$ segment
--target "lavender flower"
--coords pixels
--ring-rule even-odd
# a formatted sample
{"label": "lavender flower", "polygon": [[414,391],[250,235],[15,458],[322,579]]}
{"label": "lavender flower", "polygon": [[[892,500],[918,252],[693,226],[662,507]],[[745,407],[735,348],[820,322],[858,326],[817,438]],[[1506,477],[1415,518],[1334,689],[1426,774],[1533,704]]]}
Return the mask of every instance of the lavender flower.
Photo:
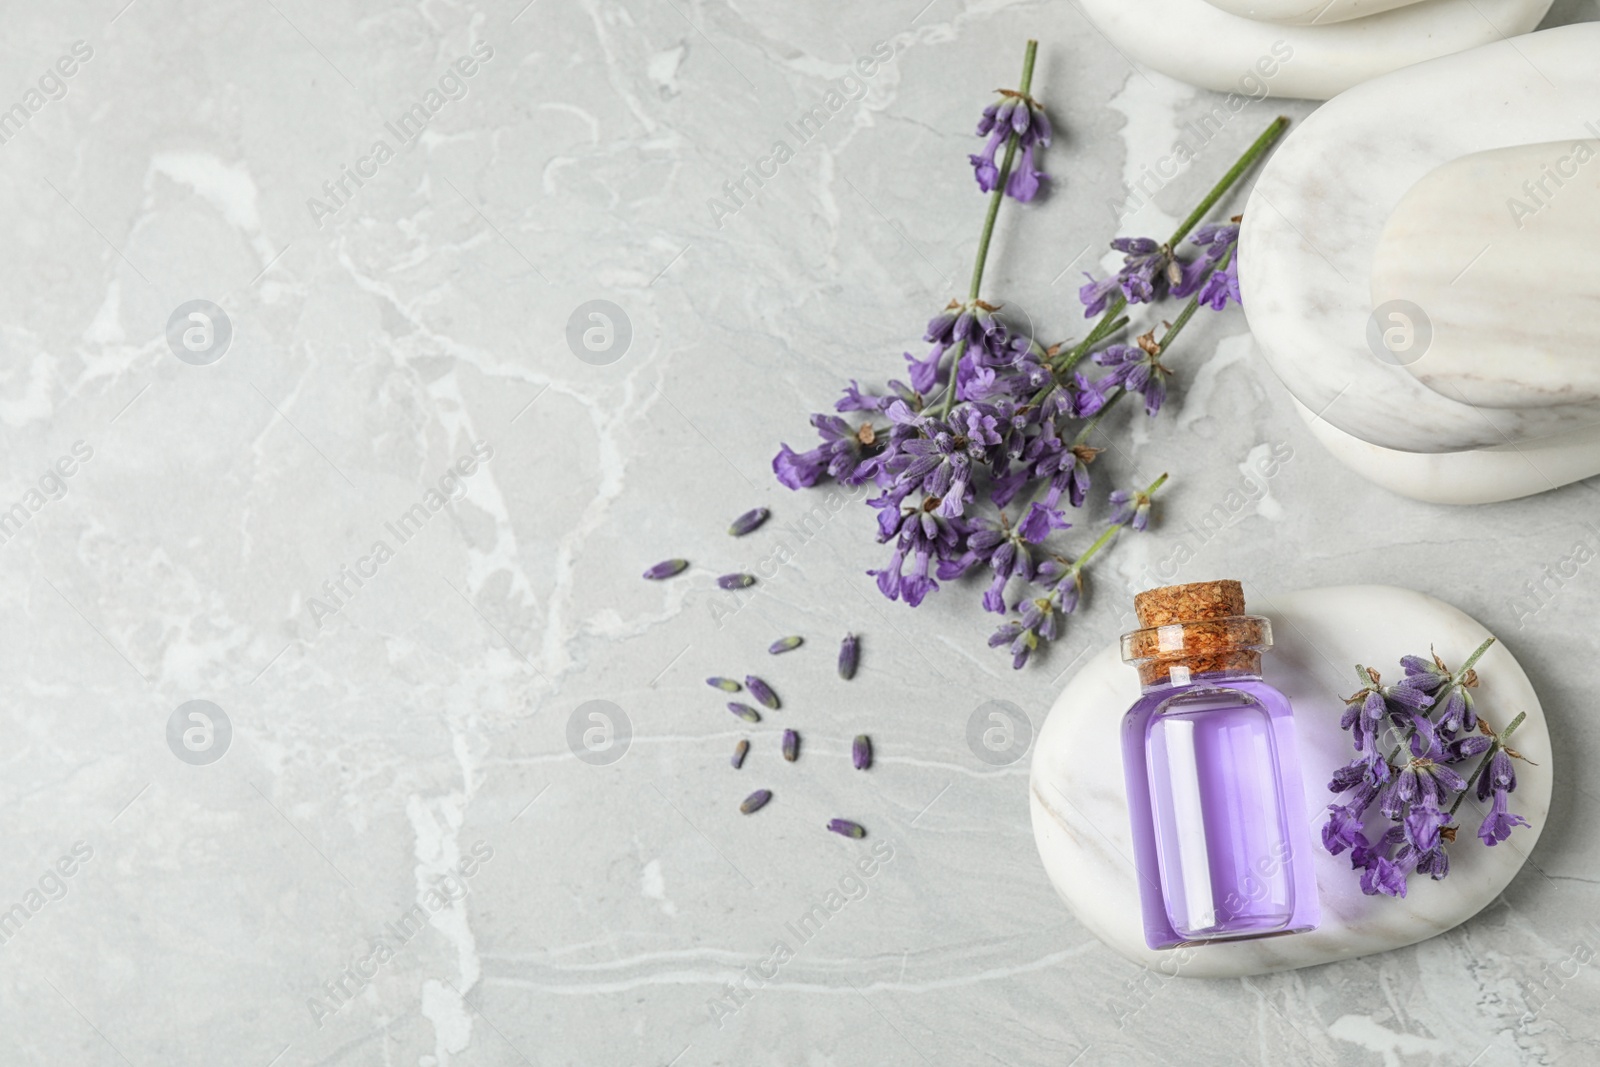
{"label": "lavender flower", "polygon": [[765,789],[759,789],[749,795],[740,805],[740,811],[745,814],[750,814],[761,809],[769,802],[772,796],[772,791]]}
{"label": "lavender flower", "polygon": [[770,516],[770,510],[764,507],[758,507],[744,513],[734,520],[728,531],[730,535],[738,537],[749,534],[765,523]]}
{"label": "lavender flower", "polygon": [[781,706],[776,694],[766,682],[758,677],[752,675],[745,678],[745,685],[756,700],[769,709],[776,710]]}
{"label": "lavender flower", "polygon": [[1219,311],[1225,308],[1229,299],[1238,304],[1242,304],[1237,273],[1237,258],[1230,260],[1207,276],[1199,294],[1199,300],[1201,304]]}
{"label": "lavender flower", "polygon": [[741,739],[736,745],[734,752],[729,761],[734,769],[741,769],[750,748],[750,744],[748,740]]}
{"label": "lavender flower", "polygon": [[689,561],[685,559],[669,559],[656,564],[647,569],[643,574],[644,578],[650,580],[660,580],[674,576],[680,573],[689,566]]}
{"label": "lavender flower", "polygon": [[1159,362],[1160,349],[1147,333],[1141,337],[1139,345],[1113,344],[1092,356],[1095,362],[1113,369],[1098,384],[1103,389],[1115,387],[1144,395],[1147,414],[1153,416],[1158,412],[1165,398],[1167,380],[1171,372]]}
{"label": "lavender flower", "polygon": [[992,192],[1000,181],[1000,166],[995,159],[996,152],[1015,134],[1021,154],[1017,166],[1007,179],[1006,194],[1023,203],[1034,199],[1046,177],[1035,165],[1035,149],[1049,146],[1052,134],[1051,126],[1043,108],[1028,96],[1002,89],[1002,99],[985,108],[977,128],[977,135],[989,138],[980,152],[969,156],[979,188],[986,193]]}
{"label": "lavender flower", "polygon": [[1484,820],[1478,832],[1478,836],[1485,845],[1491,846],[1507,839],[1514,827],[1531,825],[1526,818],[1507,811],[1507,797],[1505,792],[1496,791],[1493,798],[1491,812]]}
{"label": "lavender flower", "polygon": [[842,639],[837,660],[837,669],[840,679],[851,680],[855,675],[859,660],[859,637],[851,632]]}
{"label": "lavender flower", "polygon": [[1114,490],[1107,499],[1115,506],[1109,521],[1114,525],[1127,525],[1137,531],[1147,530],[1152,501],[1150,495],[1141,491]]}
{"label": "lavender flower", "polygon": [[[935,558],[945,558],[952,555],[961,538],[958,528],[936,514],[938,498],[929,498],[935,504],[899,513],[890,534],[897,541],[887,566],[866,572],[876,578],[879,591],[890,600],[903,599],[911,608],[919,605],[929,592],[939,588],[929,573]],[[909,573],[905,564],[910,559]]]}
{"label": "lavender flower", "polygon": [[840,818],[834,818],[826,825],[829,831],[851,838],[859,839],[865,836],[866,832],[862,826],[852,821]]}
{"label": "lavender flower", "polygon": [[706,679],[706,684],[714,688],[731,693],[740,691],[741,687],[739,682],[730,678],[720,677],[711,677]]}
{"label": "lavender flower", "polygon": [[716,582],[719,587],[725,590],[735,590],[747,588],[756,583],[756,578],[752,575],[745,573],[730,573],[717,578]]}
{"label": "lavender flower", "polygon": [[753,708],[741,702],[729,702],[727,706],[728,710],[737,717],[749,723],[757,723],[761,720],[759,713]]}
{"label": "lavender flower", "polygon": [[1203,257],[1205,261],[1214,264],[1219,262],[1235,248],[1240,234],[1240,226],[1235,221],[1227,223],[1208,223],[1200,226],[1190,238],[1190,242],[1204,249]]}
{"label": "lavender flower", "polygon": [[[931,394],[948,381],[950,368],[944,365],[945,354],[957,348],[983,366],[1011,366],[1016,360],[1010,333],[994,314],[999,308],[980,300],[972,300],[965,302],[953,301],[928,323],[924,338],[932,346],[922,360],[905,353],[912,387],[919,394]],[[896,401],[891,399],[880,407],[887,413]],[[970,368],[974,363],[969,361],[963,365]]]}
{"label": "lavender flower", "polygon": [[797,732],[792,729],[785,729],[782,734],[781,749],[784,760],[791,762],[796,762],[798,756],[799,740]]}
{"label": "lavender flower", "polygon": [[855,737],[852,746],[852,763],[855,769],[860,770],[868,769],[872,762],[872,747],[869,737],[863,734]]}
{"label": "lavender flower", "polygon": [[1084,272],[1084,276],[1090,280],[1079,288],[1079,299],[1085,305],[1085,318],[1095,317],[1103,313],[1113,298],[1121,293],[1121,279],[1115,275],[1096,280],[1089,272]]}
{"label": "lavender flower", "polygon": [[800,647],[804,640],[801,636],[786,636],[772,643],[768,650],[769,654],[776,655],[788,652]]}

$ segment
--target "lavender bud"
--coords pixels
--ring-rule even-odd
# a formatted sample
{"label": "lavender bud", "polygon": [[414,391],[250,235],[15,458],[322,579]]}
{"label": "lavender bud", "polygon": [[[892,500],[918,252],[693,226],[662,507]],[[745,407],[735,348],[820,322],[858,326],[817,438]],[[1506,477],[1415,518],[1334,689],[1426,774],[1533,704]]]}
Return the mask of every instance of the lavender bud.
{"label": "lavender bud", "polygon": [[751,533],[762,525],[770,517],[770,511],[763,507],[758,507],[741,515],[733,522],[728,531],[730,535],[738,537]]}
{"label": "lavender bud", "polygon": [[799,740],[797,732],[792,729],[785,729],[782,736],[782,750],[783,758],[790,763],[797,760]]}
{"label": "lavender bud", "polygon": [[759,789],[749,795],[740,805],[740,811],[745,814],[750,814],[760,809],[768,803],[772,796],[771,790]]}
{"label": "lavender bud", "polygon": [[834,818],[827,825],[827,829],[843,836],[858,839],[864,837],[866,832],[862,826],[849,820]]}
{"label": "lavender bud", "polygon": [[745,685],[756,700],[769,709],[777,710],[780,706],[780,701],[775,693],[768,684],[758,677],[754,676],[746,676]]}
{"label": "lavender bud", "polygon": [[726,705],[731,713],[749,723],[756,723],[760,721],[760,716],[758,712],[748,705],[738,702],[730,702]]}
{"label": "lavender bud", "polygon": [[706,679],[706,684],[712,687],[731,693],[740,691],[741,686],[738,681],[728,678],[718,676]]}
{"label": "lavender bud", "polygon": [[852,750],[852,760],[854,768],[858,770],[864,770],[870,767],[872,760],[872,749],[870,740],[867,735],[857,735],[853,741]]}
{"label": "lavender bud", "polygon": [[859,637],[854,634],[847,634],[841,643],[838,659],[838,674],[842,679],[849,680],[853,678],[856,672],[859,658]]}
{"label": "lavender bud", "polygon": [[746,588],[755,584],[756,578],[752,575],[745,573],[731,573],[716,578],[717,585],[724,590],[734,590]]}
{"label": "lavender bud", "polygon": [[749,751],[750,745],[749,740],[740,740],[737,744],[730,761],[733,769],[740,769]]}
{"label": "lavender bud", "polygon": [[794,650],[803,644],[803,638],[799,636],[787,636],[775,641],[769,648],[769,653],[775,655]]}
{"label": "lavender bud", "polygon": [[689,560],[681,559],[669,559],[656,564],[643,573],[644,578],[650,580],[660,580],[674,576],[680,573],[689,566]]}

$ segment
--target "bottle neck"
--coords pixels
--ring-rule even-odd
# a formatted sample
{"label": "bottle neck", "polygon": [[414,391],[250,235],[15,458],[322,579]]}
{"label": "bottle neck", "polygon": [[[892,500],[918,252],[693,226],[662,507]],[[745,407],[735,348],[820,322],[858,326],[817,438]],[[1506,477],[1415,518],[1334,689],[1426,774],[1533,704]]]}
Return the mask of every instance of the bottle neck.
{"label": "bottle neck", "polygon": [[1254,657],[1254,663],[1245,663],[1233,668],[1194,669],[1187,663],[1176,661],[1163,664],[1150,664],[1140,666],[1141,690],[1144,694],[1197,684],[1239,681],[1262,681],[1260,653],[1251,653]]}

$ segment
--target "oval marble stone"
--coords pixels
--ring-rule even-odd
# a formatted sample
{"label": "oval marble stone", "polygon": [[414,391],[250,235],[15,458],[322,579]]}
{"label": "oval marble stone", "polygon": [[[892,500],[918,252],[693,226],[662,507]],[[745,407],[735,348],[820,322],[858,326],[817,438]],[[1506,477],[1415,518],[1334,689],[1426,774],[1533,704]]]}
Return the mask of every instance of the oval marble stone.
{"label": "oval marble stone", "polygon": [[1215,7],[1241,17],[1259,21],[1291,25],[1324,25],[1367,16],[1400,7],[1420,2],[1420,0],[1207,0]]}
{"label": "oval marble stone", "polygon": [[1573,139],[1485,150],[1460,157],[1432,169],[1408,189],[1394,207],[1380,235],[1371,268],[1371,298],[1374,309],[1391,302],[1421,310],[1430,338],[1403,366],[1427,386],[1449,398],[1487,407],[1524,407],[1600,401],[1600,161],[1600,139]]}
{"label": "oval marble stone", "polygon": [[1292,700],[1322,918],[1315,931],[1272,938],[1151,950],[1144,943],[1119,739],[1121,716],[1140,693],[1136,675],[1112,644],[1091,659],[1064,688],[1039,734],[1031,767],[1030,804],[1035,839],[1048,877],[1077,918],[1111,948],[1134,963],[1188,977],[1230,977],[1310,966],[1402,947],[1449,930],[1491,903],[1520,870],[1548,816],[1553,772],[1548,731],[1536,694],[1511,652],[1498,642],[1480,660],[1476,706],[1491,725],[1502,729],[1518,711],[1528,713],[1512,742],[1533,763],[1519,762],[1511,809],[1532,821],[1503,843],[1487,848],[1475,836],[1485,806],[1469,795],[1457,817],[1462,832],[1450,849],[1451,873],[1442,882],[1412,875],[1406,898],[1366,897],[1346,854],[1332,857],[1321,846],[1320,823],[1332,796],[1325,787],[1330,774],[1354,756],[1348,736],[1338,729],[1344,697],[1359,688],[1353,666],[1359,662],[1397,679],[1400,655],[1426,654],[1431,643],[1448,665],[1458,664],[1489,634],[1477,621],[1435,598],[1410,590],[1384,586],[1352,586],[1307,590],[1268,598],[1245,584],[1248,609],[1271,618],[1276,645],[1265,657],[1264,676]]}
{"label": "oval marble stone", "polygon": [[[1334,430],[1381,451],[1438,454],[1561,449],[1557,464],[1489,460],[1518,481],[1508,495],[1527,495],[1600,472],[1600,452],[1592,432],[1600,422],[1600,402],[1495,409],[1474,405],[1430,389],[1393,358],[1381,358],[1368,341],[1374,316],[1372,270],[1381,235],[1405,193],[1435,169],[1468,155],[1519,145],[1568,142],[1593,138],[1590,125],[1600,126],[1600,23],[1581,23],[1533,33],[1397,71],[1344,92],[1291,129],[1262,170],[1245,208],[1239,256],[1244,311],[1263,357],[1296,400]],[[1438,465],[1443,474],[1468,468],[1450,460]],[[1473,246],[1457,273],[1490,241]],[[1446,489],[1470,498],[1470,486]]]}
{"label": "oval marble stone", "polygon": [[1456,452],[1421,453],[1387,449],[1343,432],[1291,397],[1291,401],[1316,440],[1342,463],[1375,484],[1403,496],[1432,503],[1463,505],[1502,502],[1585,478],[1595,472],[1595,457],[1600,454],[1600,425],[1514,444]]}
{"label": "oval marble stone", "polygon": [[[1339,22],[1293,25],[1242,17],[1204,0],[1079,0],[1082,10],[1120,53],[1170,77],[1200,87],[1239,95],[1324,99],[1390,71],[1532,30],[1546,13],[1552,0],[1426,0]],[[1291,3],[1273,0],[1272,6],[1293,7]]]}

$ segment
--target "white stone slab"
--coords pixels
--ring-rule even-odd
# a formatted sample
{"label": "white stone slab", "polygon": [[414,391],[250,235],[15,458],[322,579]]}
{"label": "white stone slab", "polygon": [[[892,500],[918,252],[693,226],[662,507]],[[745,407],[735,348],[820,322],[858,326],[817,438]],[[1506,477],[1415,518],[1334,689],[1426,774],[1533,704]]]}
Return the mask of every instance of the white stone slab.
{"label": "white stone slab", "polygon": [[1257,21],[1289,25],[1326,25],[1363,17],[1420,2],[1420,0],[1206,0],[1214,7],[1237,16]]}
{"label": "white stone slab", "polygon": [[1391,303],[1416,309],[1427,335],[1410,337],[1412,352],[1401,364],[1428,387],[1448,398],[1488,407],[1536,407],[1600,401],[1600,256],[1594,247],[1600,236],[1600,141],[1591,138],[1512,146],[1469,154],[1439,165],[1405,192],[1381,231],[1372,266],[1371,298],[1374,309]]}
{"label": "white stone slab", "polygon": [[[1439,165],[1485,149],[1590,137],[1588,125],[1600,122],[1600,24],[1586,23],[1544,31],[1396,72],[1343,93],[1298,125],[1264,166],[1246,208],[1239,258],[1246,316],[1268,362],[1298,400],[1342,432],[1387,450],[1446,453],[1515,446],[1560,435],[1580,450],[1562,481],[1600,472],[1600,453],[1581,432],[1600,423],[1597,405],[1570,404],[1489,411],[1438,394],[1394,362],[1379,360],[1367,341],[1372,309],[1371,268],[1382,230],[1406,191]],[[1530,470],[1523,493],[1548,489],[1552,481]]]}
{"label": "white stone slab", "polygon": [[1295,26],[1241,17],[1203,0],[1080,0],[1083,10],[1119,51],[1135,61],[1183,82],[1218,91],[1324,100],[1368,80],[1409,65],[1531,31],[1548,10],[1551,0],[1433,0],[1331,24]]}
{"label": "white stone slab", "polygon": [[1575,481],[1595,473],[1595,456],[1600,454],[1600,426],[1511,445],[1459,452],[1421,453],[1386,449],[1345,433],[1298,402],[1292,401],[1315,438],[1340,462],[1377,485],[1401,495],[1426,502],[1459,505],[1491,503],[1515,499]]}
{"label": "white stone slab", "polygon": [[1462,807],[1461,836],[1451,850],[1452,873],[1441,883],[1413,875],[1406,899],[1363,896],[1346,855],[1331,857],[1320,845],[1321,818],[1332,798],[1325,786],[1330,773],[1353,757],[1348,736],[1337,728],[1345,696],[1356,689],[1354,663],[1398,673],[1398,658],[1434,646],[1448,664],[1460,663],[1489,633],[1478,622],[1451,606],[1419,592],[1384,586],[1353,586],[1307,590],[1269,598],[1245,584],[1248,606],[1272,619],[1276,647],[1266,655],[1265,676],[1293,702],[1322,915],[1320,928],[1307,934],[1155,951],[1144,944],[1118,733],[1123,713],[1139,694],[1136,673],[1122,662],[1114,643],[1095,656],[1068,682],[1040,732],[1032,762],[1030,797],[1034,835],[1048,876],[1075,915],[1106,944],[1133,962],[1190,977],[1238,976],[1302,967],[1398,948],[1439,934],[1468,919],[1497,897],[1521,868],[1547,820],[1552,781],[1550,739],[1537,696],[1511,651],[1497,642],[1480,661],[1477,707],[1497,729],[1523,710],[1529,716],[1514,736],[1515,747],[1536,764],[1517,763],[1519,785],[1510,806],[1534,825],[1516,830],[1511,840],[1488,848],[1476,839],[1479,806],[1472,797]]}

